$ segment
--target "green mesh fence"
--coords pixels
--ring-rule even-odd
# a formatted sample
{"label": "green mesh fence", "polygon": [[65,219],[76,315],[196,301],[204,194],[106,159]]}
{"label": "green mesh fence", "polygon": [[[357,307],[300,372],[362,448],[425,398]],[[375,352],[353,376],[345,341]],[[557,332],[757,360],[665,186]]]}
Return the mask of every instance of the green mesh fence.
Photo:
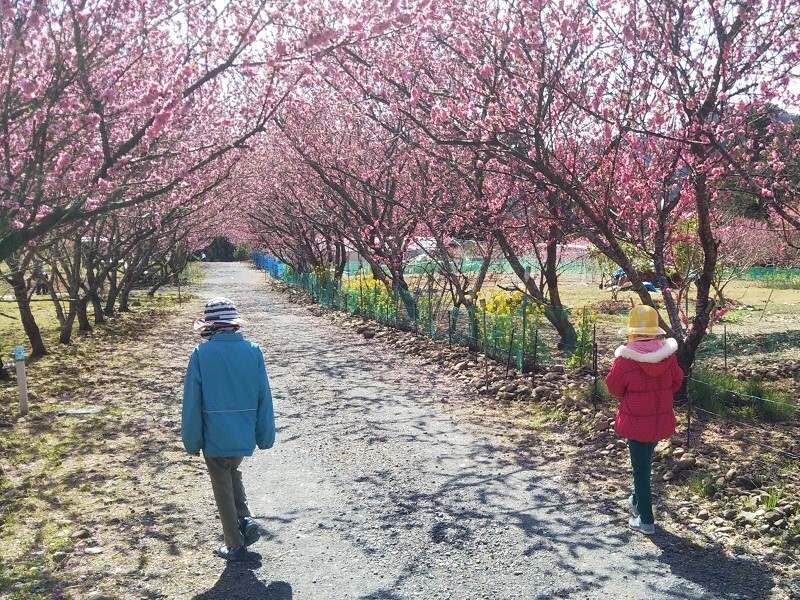
{"label": "green mesh fence", "polygon": [[[582,255],[572,258],[561,258],[558,267],[559,273],[574,275],[599,276],[603,270],[598,263],[586,255]],[[428,256],[420,256],[411,259],[404,265],[404,274],[430,274],[440,272],[440,266]],[[483,257],[464,257],[456,260],[457,270],[462,273],[477,273],[483,265]],[[492,261],[489,267],[489,273],[496,274],[510,274],[514,272],[506,259],[497,259]],[[346,264],[344,272],[347,276],[370,270],[364,263],[357,260],[351,260]],[[532,257],[522,257],[520,261],[523,267],[529,268],[535,276],[539,271],[539,263]]]}
{"label": "green mesh fence", "polygon": [[755,281],[765,286],[780,288],[800,288],[800,268],[781,268],[759,267],[752,267],[741,273],[740,278],[746,280]]}
{"label": "green mesh fence", "polygon": [[402,330],[411,331],[453,344],[467,346],[477,353],[483,353],[505,364],[527,372],[553,361],[549,350],[555,343],[558,335],[543,316],[543,308],[524,296],[520,305],[503,314],[493,314],[483,306],[455,307],[445,290],[430,284],[410,290],[397,286],[392,289],[371,277],[360,274],[347,277],[342,281],[336,282],[327,274],[299,273],[286,269],[277,276],[290,285],[307,290],[320,305],[362,316]]}

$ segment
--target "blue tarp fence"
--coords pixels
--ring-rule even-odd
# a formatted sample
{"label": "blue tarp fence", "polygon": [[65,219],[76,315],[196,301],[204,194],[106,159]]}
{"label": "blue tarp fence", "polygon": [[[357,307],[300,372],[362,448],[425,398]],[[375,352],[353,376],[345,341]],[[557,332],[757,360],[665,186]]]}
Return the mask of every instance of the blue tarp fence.
{"label": "blue tarp fence", "polygon": [[253,262],[261,269],[266,271],[272,277],[276,279],[283,279],[286,272],[287,265],[273,257],[254,252],[252,256]]}

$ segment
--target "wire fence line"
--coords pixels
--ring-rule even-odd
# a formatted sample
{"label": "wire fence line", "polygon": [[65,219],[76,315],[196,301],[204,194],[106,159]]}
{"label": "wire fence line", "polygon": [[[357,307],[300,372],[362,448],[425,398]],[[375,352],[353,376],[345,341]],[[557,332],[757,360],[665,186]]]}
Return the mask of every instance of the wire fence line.
{"label": "wire fence line", "polygon": [[[793,409],[796,407],[796,404],[753,395],[733,390],[725,390],[732,395],[743,398],[746,398],[761,402],[765,402],[776,405],[781,406],[789,407]],[[695,382],[702,385],[709,385],[709,383],[690,376],[686,378],[688,381]]]}
{"label": "wire fence line", "polygon": [[[754,446],[790,464],[782,465],[769,465],[769,472],[774,478],[785,477],[783,471],[796,464],[800,456],[794,449],[800,446],[800,435],[796,418],[797,408],[796,404],[734,390],[696,378],[689,375],[686,382],[705,387],[707,392],[703,394],[688,389],[687,402],[684,407],[686,415],[686,444],[690,446],[692,433],[700,433],[692,430],[692,413],[710,422],[724,423],[735,426],[738,430],[730,435],[730,440]],[[770,417],[777,421],[772,427],[765,426],[764,421],[757,421],[758,425],[745,421],[740,412],[757,415],[759,407]],[[742,400],[739,404],[727,400],[725,396],[732,396]],[[746,459],[752,461],[754,457],[748,455]],[[709,399],[709,391],[713,393]]]}
{"label": "wire fence line", "polygon": [[[735,423],[746,428],[772,435],[774,432],[755,427],[742,422],[726,418],[712,411],[709,411],[701,407],[693,406],[693,410],[716,417],[720,417],[729,422]],[[761,441],[752,440],[751,438],[746,438],[742,437],[738,439],[750,442],[771,450],[783,456],[794,459],[800,459],[800,455],[786,450],[781,449]]]}
{"label": "wire fence line", "polygon": [[[469,348],[526,373],[535,373],[560,362],[561,358],[552,351],[556,344],[558,333],[543,316],[543,308],[523,293],[516,301],[497,306],[481,300],[469,306],[454,306],[449,288],[430,274],[411,290],[396,286],[392,290],[360,271],[339,283],[327,274],[299,273],[272,257],[256,253],[252,256],[255,264],[271,276],[292,286],[304,289],[321,305],[364,317],[397,328]],[[585,332],[579,339],[579,359],[588,365],[591,360],[592,340]]]}
{"label": "wire fence line", "polygon": [[729,423],[733,423],[747,429],[760,432],[766,435],[770,435],[785,436],[785,441],[792,441],[792,437],[789,433],[774,429],[770,430],[755,426],[742,421],[734,419],[713,411],[711,411],[699,406],[693,405],[692,408],[697,411],[717,417]]}
{"label": "wire fence line", "polygon": [[791,459],[796,460],[800,459],[800,455],[790,452],[782,450],[768,444],[766,444],[760,441],[749,438],[741,438],[749,443],[757,445]]}
{"label": "wire fence line", "polygon": [[777,468],[781,479],[787,481],[791,482],[797,485],[800,485],[800,480],[795,473],[794,465],[788,465],[783,467],[775,467],[777,466],[754,457],[750,457],[749,461],[763,468],[765,473],[773,473]]}
{"label": "wire fence line", "polygon": [[[405,295],[401,289],[387,290],[384,285],[355,275],[347,285],[337,285],[331,277],[322,277],[309,273],[298,273],[273,257],[254,253],[253,262],[272,277],[291,286],[304,289],[323,306],[362,316],[402,330],[410,331],[452,344],[467,346],[476,353],[480,352],[502,364],[515,367],[522,373],[535,374],[559,363],[550,348],[557,338],[555,331],[538,315],[533,314],[525,302],[512,313],[505,315],[491,314],[477,307],[465,310],[452,306],[441,292],[430,285]],[[704,431],[692,423],[692,414],[704,416],[707,420],[732,424],[743,430],[793,444],[798,440],[796,433],[752,424],[703,404],[696,393],[688,390],[686,400],[677,410],[685,412],[686,444],[690,447]],[[583,327],[579,322],[579,357],[573,365],[587,368],[583,370],[594,377],[594,384],[590,391],[595,407],[600,395],[598,391],[597,340],[595,327],[584,322]],[[756,406],[762,403],[776,407],[793,417],[797,406],[793,403],[723,388],[689,375],[686,382],[731,395]],[[757,446],[785,459],[796,460],[800,457],[796,452],[780,448],[766,441],[739,436],[734,440]],[[742,408],[719,395],[721,405],[729,409]]]}

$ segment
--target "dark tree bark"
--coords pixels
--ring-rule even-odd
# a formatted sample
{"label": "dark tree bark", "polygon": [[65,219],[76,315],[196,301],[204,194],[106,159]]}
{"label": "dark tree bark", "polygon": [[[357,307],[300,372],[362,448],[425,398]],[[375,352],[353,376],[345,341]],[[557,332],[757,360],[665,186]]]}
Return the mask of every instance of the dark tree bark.
{"label": "dark tree bark", "polygon": [[37,358],[46,355],[47,351],[42,338],[40,330],[31,311],[30,300],[25,280],[24,273],[20,270],[16,270],[9,276],[9,282],[12,286],[25,333],[31,345],[31,356]]}

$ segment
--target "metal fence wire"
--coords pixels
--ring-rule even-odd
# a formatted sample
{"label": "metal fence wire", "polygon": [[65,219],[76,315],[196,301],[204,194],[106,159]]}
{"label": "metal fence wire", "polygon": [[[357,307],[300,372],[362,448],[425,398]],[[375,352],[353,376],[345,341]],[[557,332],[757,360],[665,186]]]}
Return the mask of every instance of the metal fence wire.
{"label": "metal fence wire", "polygon": [[[294,287],[304,289],[322,306],[343,311],[403,330],[410,331],[452,344],[467,346],[476,353],[481,353],[506,365],[513,366],[522,372],[535,372],[556,361],[550,350],[557,341],[557,332],[544,318],[542,308],[524,294],[517,305],[512,303],[504,309],[504,315],[491,312],[485,301],[479,301],[469,306],[454,306],[448,288],[430,274],[423,273],[406,289],[396,285],[391,289],[362,270],[337,281],[326,271],[320,274],[296,271],[272,257],[256,253],[252,256],[254,263],[274,278]],[[592,339],[586,339],[585,364],[590,365],[592,361]]]}

